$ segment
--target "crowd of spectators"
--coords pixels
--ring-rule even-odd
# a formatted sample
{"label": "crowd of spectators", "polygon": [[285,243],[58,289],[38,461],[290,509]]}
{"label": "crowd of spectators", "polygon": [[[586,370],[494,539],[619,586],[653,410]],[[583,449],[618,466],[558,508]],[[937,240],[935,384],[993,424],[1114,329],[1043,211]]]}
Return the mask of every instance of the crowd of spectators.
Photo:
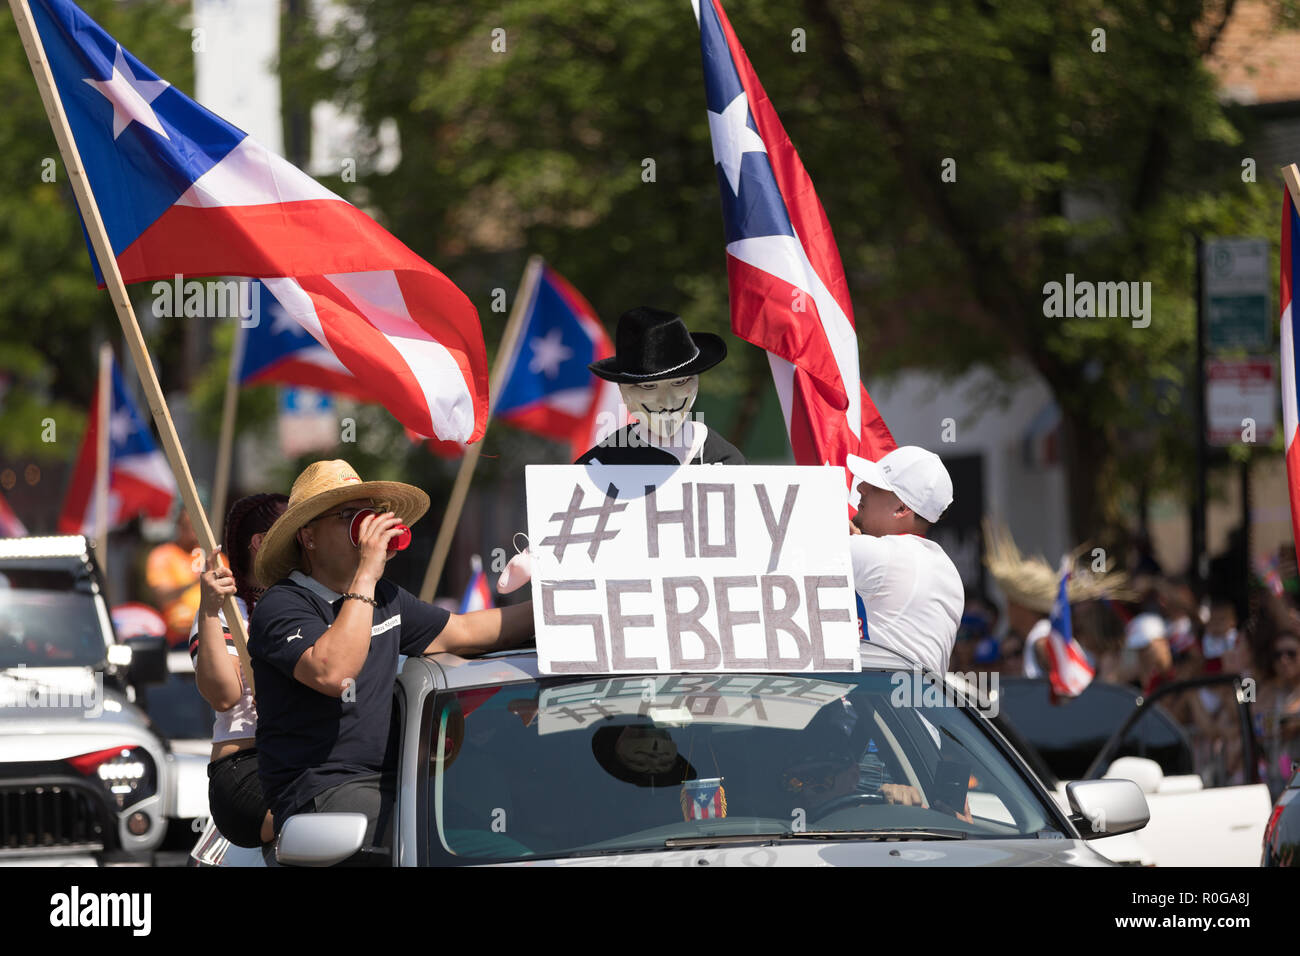
{"label": "crowd of spectators", "polygon": [[[1259,776],[1275,793],[1300,765],[1300,581],[1293,547],[1288,543],[1274,556],[1257,560],[1247,575],[1245,560],[1215,559],[1199,596],[1188,577],[1165,574],[1147,554],[1131,564],[1138,571],[1129,577],[1129,599],[1088,600],[1071,606],[1073,631],[1095,668],[1096,680],[1131,685],[1148,694],[1165,684],[1216,674],[1241,674],[1241,695],[1249,705]],[[969,595],[951,664],[952,671],[989,670],[1010,676],[1045,677],[1048,667],[1043,611],[1009,601],[1003,614],[987,595]],[[1166,699],[1166,711],[1185,728],[1197,754],[1197,766],[1213,761],[1224,768],[1225,782],[1244,782],[1249,776],[1242,760],[1242,736],[1235,689],[1227,683],[1193,688]]]}

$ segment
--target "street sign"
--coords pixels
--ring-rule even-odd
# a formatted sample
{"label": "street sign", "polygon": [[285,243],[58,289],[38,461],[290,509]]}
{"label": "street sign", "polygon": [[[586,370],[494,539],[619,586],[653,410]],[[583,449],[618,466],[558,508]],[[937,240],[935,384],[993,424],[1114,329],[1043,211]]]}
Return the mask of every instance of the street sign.
{"label": "street sign", "polygon": [[1219,238],[1206,240],[1204,244],[1203,279],[1204,312],[1206,319],[1206,347],[1211,352],[1240,349],[1264,352],[1272,347],[1271,284],[1268,240],[1253,238]]}
{"label": "street sign", "polygon": [[1206,407],[1208,443],[1220,447],[1243,443],[1253,433],[1253,444],[1268,444],[1272,439],[1277,428],[1276,413],[1278,398],[1276,376],[1272,360],[1267,358],[1235,360],[1210,360],[1206,362]]}
{"label": "street sign", "polygon": [[282,387],[279,392],[279,409],[278,432],[280,450],[285,457],[292,458],[309,453],[333,449],[339,442],[339,421],[334,399],[331,393],[307,387]]}

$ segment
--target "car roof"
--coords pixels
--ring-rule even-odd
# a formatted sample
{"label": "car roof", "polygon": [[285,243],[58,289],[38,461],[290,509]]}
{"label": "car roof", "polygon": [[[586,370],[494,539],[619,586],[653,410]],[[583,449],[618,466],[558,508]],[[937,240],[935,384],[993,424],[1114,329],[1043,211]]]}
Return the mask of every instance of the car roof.
{"label": "car roof", "polygon": [[[427,660],[435,664],[444,676],[443,686],[449,689],[536,680],[542,676],[539,667],[537,651],[531,647],[498,652],[474,658],[465,658],[449,653],[432,654]],[[916,663],[889,648],[864,643],[860,645],[860,657],[863,671],[910,672],[923,669]],[[575,674],[571,676],[591,678],[627,676],[627,674]],[[817,676],[811,672],[806,676]]]}

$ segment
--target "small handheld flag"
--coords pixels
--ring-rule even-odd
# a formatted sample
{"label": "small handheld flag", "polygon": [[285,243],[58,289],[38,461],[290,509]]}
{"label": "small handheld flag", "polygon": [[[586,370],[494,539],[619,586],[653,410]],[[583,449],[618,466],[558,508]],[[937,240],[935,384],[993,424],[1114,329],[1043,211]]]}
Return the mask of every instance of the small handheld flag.
{"label": "small handheld flag", "polygon": [[1062,561],[1058,593],[1050,618],[1051,629],[1047,639],[1047,647],[1049,658],[1049,680],[1054,697],[1076,697],[1086,689],[1093,679],[1095,672],[1083,649],[1073,637],[1068,587],[1072,573],[1069,558]]}
{"label": "small handheld flag", "polygon": [[474,555],[471,560],[472,572],[471,578],[462,598],[458,611],[462,614],[495,607],[490,586],[483,570],[481,559],[478,555]]}

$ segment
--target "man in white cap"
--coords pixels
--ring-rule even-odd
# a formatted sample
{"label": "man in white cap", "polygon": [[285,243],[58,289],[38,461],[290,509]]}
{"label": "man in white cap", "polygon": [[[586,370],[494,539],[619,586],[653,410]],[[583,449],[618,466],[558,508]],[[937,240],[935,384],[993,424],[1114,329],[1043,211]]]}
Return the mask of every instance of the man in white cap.
{"label": "man in white cap", "polygon": [[875,462],[850,454],[846,463],[854,479],[854,494],[858,509],[851,523],[850,551],[864,639],[895,649],[923,666],[941,674],[947,670],[965,600],[963,584],[956,568],[940,546],[925,536],[954,498],[951,479],[938,456],[917,446],[903,446],[892,451]]}

